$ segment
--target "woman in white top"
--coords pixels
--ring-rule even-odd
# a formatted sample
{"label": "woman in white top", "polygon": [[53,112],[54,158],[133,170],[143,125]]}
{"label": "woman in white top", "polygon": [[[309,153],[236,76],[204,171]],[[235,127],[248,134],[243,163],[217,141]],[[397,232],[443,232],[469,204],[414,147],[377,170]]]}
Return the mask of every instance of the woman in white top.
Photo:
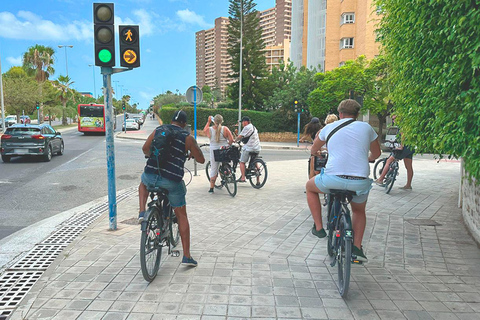
{"label": "woman in white top", "polygon": [[[218,173],[219,166],[220,162],[214,161],[214,150],[220,149],[221,147],[231,145],[233,142],[233,136],[231,132],[228,127],[222,125],[223,121],[223,117],[219,113],[212,118],[210,115],[206,124],[203,131],[207,135],[210,140],[210,161],[211,165],[210,174],[210,186],[209,193],[214,193],[214,186]],[[209,127],[213,119],[213,126]]]}

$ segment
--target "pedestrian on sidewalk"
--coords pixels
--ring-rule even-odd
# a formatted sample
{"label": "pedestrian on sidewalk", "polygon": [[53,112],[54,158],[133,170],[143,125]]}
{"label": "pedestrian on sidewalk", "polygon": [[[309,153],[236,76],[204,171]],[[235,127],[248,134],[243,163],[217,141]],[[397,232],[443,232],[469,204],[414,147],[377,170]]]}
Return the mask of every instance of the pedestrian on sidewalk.
{"label": "pedestrian on sidewalk", "polygon": [[[179,110],[174,113],[171,124],[167,124],[159,126],[150,134],[142,148],[143,152],[148,158],[144,171],[141,177],[141,182],[139,188],[139,223],[145,219],[145,214],[146,204],[150,189],[157,188],[162,188],[168,190],[167,196],[171,206],[174,210],[178,222],[180,235],[182,240],[183,254],[182,264],[193,266],[197,266],[197,262],[192,257],[190,253],[190,230],[186,207],[186,187],[183,180],[184,170],[184,165],[187,153],[198,162],[203,164],[205,161],[203,154],[196,141],[185,129],[187,122],[187,115],[183,110]],[[154,138],[164,132],[164,125],[175,132],[173,141],[166,158],[159,168],[156,156],[152,154],[151,149],[152,142]]]}
{"label": "pedestrian on sidewalk", "polygon": [[[206,124],[203,130],[204,132],[210,140],[210,161],[211,165],[210,172],[210,186],[209,193],[212,194],[214,193],[214,187],[216,179],[217,179],[220,162],[215,161],[214,155],[214,151],[230,145],[233,143],[233,136],[229,128],[225,126],[222,126],[223,121],[223,117],[218,113],[215,117],[209,116]],[[212,122],[213,120],[213,126],[210,126]]]}

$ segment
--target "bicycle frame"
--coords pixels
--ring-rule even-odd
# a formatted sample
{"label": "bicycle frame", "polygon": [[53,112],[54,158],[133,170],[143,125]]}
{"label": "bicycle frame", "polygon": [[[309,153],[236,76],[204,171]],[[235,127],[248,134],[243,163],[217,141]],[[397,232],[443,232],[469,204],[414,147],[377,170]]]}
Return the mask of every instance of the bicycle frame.
{"label": "bicycle frame", "polygon": [[[333,227],[333,231],[338,232],[334,235],[336,239],[342,236],[339,233],[339,228],[342,217],[345,219],[344,227],[345,233],[345,238],[352,239],[353,242],[353,230],[350,212],[348,205],[351,199],[350,199],[344,194],[330,194],[330,200],[329,208],[330,212],[328,216],[329,218],[329,228]],[[335,240],[333,244],[333,249],[335,253],[333,261],[331,262],[331,266],[334,267],[338,259],[338,253],[340,246],[340,241]]]}

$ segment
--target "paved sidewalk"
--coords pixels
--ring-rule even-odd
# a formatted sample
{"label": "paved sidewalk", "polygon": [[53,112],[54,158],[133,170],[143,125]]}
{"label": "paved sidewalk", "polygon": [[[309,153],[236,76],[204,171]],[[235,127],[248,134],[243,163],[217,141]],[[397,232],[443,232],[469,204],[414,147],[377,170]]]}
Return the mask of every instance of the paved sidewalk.
{"label": "paved sidewalk", "polygon": [[240,184],[237,196],[233,199],[222,189],[209,196],[206,176],[195,177],[188,187],[187,201],[192,233],[192,254],[199,262],[198,268],[186,268],[180,265],[181,258],[165,256],[158,276],[150,285],[144,280],[140,271],[139,252],[140,233],[138,225],[129,224],[129,219],[137,217],[138,205],[135,193],[118,205],[118,231],[109,231],[106,214],[96,221],[69,245],[43,275],[10,319],[241,319],[249,318],[328,319],[480,319],[480,251],[462,224],[460,211],[457,206],[460,163],[435,161],[419,157],[414,160],[415,177],[412,192],[398,189],[405,181],[405,169],[401,169],[398,183],[388,196],[377,186],[372,190],[367,209],[368,220],[364,244],[370,261],[366,266],[353,266],[351,288],[347,299],[340,298],[336,286],[336,268],[331,268],[326,253],[326,240],[320,240],[310,234],[312,222],[304,196],[305,160],[272,162],[268,164],[269,176],[264,188],[255,191],[249,184]]}

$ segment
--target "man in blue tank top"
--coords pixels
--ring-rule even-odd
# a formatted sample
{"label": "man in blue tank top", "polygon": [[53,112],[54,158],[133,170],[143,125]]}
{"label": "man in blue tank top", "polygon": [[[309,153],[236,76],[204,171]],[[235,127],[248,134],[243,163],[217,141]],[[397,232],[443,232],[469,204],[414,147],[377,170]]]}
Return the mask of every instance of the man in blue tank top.
{"label": "man in blue tank top", "polygon": [[162,126],[167,126],[176,133],[170,149],[170,153],[159,168],[155,156],[151,155],[151,145],[153,140],[158,133],[161,126],[158,127],[150,134],[142,148],[143,152],[148,158],[141,180],[139,188],[139,222],[143,221],[145,217],[146,202],[149,194],[148,190],[157,187],[169,190],[167,196],[171,206],[174,210],[178,223],[184,255],[182,261],[183,265],[197,266],[197,262],[190,256],[190,232],[189,223],[186,210],[186,188],[183,180],[184,168],[184,164],[188,153],[198,162],[203,164],[205,161],[202,151],[198,146],[196,140],[184,129],[187,123],[187,116],[184,111],[179,110],[174,113],[171,124]]}

